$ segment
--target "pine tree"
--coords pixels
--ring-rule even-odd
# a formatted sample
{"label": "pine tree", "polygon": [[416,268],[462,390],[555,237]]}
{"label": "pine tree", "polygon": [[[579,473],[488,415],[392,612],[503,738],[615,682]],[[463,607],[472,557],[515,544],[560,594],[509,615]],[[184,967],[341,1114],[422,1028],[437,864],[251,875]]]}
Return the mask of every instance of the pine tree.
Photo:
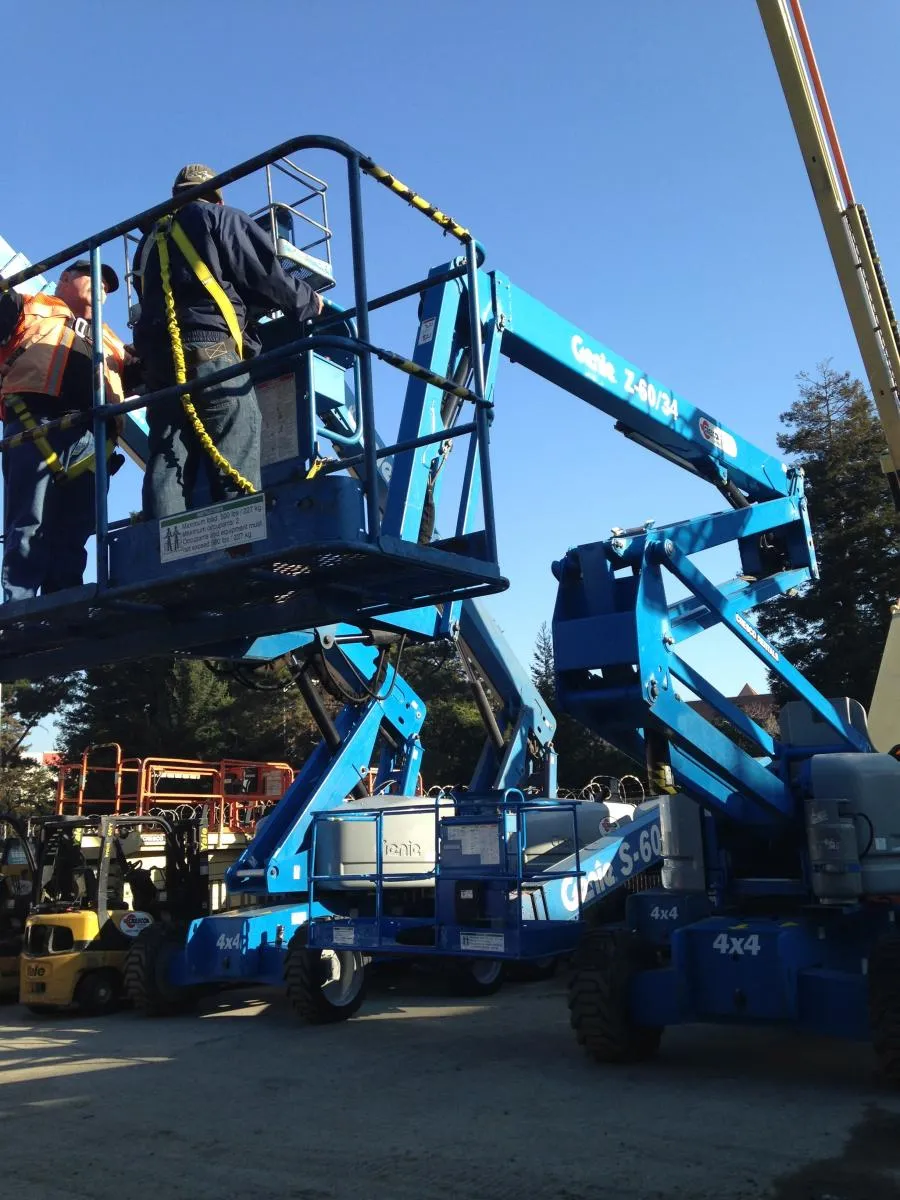
{"label": "pine tree", "polygon": [[[826,363],[819,366],[816,376],[800,375],[799,399],[780,417],[786,429],[777,437],[780,449],[805,470],[811,523],[821,579],[759,608],[758,628],[778,645],[785,655],[826,697],[847,695],[869,705],[889,622],[889,608],[900,586],[900,526],[879,461],[885,438],[864,385],[846,372],[838,373]],[[776,696],[789,698],[776,675],[770,680]]]}
{"label": "pine tree", "polygon": [[554,674],[554,654],[552,636],[549,628],[545,621],[539,628],[533,653],[531,668],[531,678],[545,702],[554,707],[556,700]]}
{"label": "pine tree", "polygon": [[[227,666],[215,668],[215,672],[223,679],[233,703],[228,715],[227,736],[230,756],[260,761],[284,761],[295,767],[301,766],[320,739],[320,734],[294,682],[293,675],[284,661],[278,660],[255,669],[240,666],[235,669]],[[339,705],[325,697],[326,707],[336,711]]]}
{"label": "pine tree", "polygon": [[67,697],[58,707],[60,732],[59,745],[66,759],[77,759],[88,746],[118,741],[127,757],[160,756],[215,761],[225,757],[264,761],[286,761],[295,767],[302,764],[320,737],[286,667],[278,662],[257,671],[247,667],[210,669],[204,661],[160,658],[132,664],[94,668],[66,680]]}
{"label": "pine tree", "polygon": [[72,678],[70,694],[60,713],[60,746],[66,758],[78,758],[87,745],[118,741],[128,757],[164,756],[168,757],[218,759],[229,751],[231,712],[234,702],[226,684],[200,662],[159,658],[140,662],[92,668]]}
{"label": "pine tree", "polygon": [[[424,754],[422,771],[426,786],[438,785],[452,787],[467,784],[473,773],[484,744],[486,734],[466,676],[453,645],[445,642],[412,647],[405,651],[401,666],[403,676],[425,702],[427,714],[422,731]],[[487,687],[490,700],[496,701]]]}

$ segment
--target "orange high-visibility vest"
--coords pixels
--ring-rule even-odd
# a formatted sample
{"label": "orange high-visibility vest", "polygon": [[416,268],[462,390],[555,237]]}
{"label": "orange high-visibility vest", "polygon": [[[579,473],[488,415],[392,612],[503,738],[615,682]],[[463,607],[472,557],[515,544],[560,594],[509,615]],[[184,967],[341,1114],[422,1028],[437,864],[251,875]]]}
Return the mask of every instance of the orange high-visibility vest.
{"label": "orange high-visibility vest", "polygon": [[[55,296],[39,294],[23,297],[23,309],[12,335],[0,349],[0,377],[5,393],[33,393],[55,397],[59,397],[68,360],[77,340],[91,337],[91,322],[75,316],[65,302]],[[121,376],[124,361],[124,345],[114,332],[104,324],[103,336],[106,359],[106,383],[109,403],[120,402],[125,398]]]}

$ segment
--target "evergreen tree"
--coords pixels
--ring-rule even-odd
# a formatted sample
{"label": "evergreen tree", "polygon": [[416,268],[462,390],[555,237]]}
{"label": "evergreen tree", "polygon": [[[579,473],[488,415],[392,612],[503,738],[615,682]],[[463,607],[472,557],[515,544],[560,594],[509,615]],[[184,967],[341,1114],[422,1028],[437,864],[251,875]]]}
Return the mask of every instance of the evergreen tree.
{"label": "evergreen tree", "polygon": [[[304,703],[286,663],[280,660],[255,669],[214,666],[215,673],[224,681],[233,703],[228,712],[227,743],[229,756],[261,761],[284,761],[297,768],[303,763],[320,739],[320,734]],[[339,705],[326,697],[326,707],[336,711]]]}
{"label": "evergreen tree", "polygon": [[[423,775],[426,786],[440,785],[449,787],[465,785],[471,778],[485,742],[486,733],[465,673],[453,645],[445,642],[411,647],[405,651],[401,665],[402,675],[426,703],[427,714],[422,733],[422,741],[424,748]],[[489,698],[495,700],[488,687]]]}
{"label": "evergreen tree", "polygon": [[19,707],[28,708],[27,699],[30,689],[28,683],[3,684],[0,708],[0,811],[11,811],[24,816],[51,811],[55,794],[55,786],[52,774],[48,769],[27,757],[29,734],[44,714],[39,711],[24,718]]}
{"label": "evergreen tree", "polygon": [[65,681],[67,693],[59,708],[59,746],[66,759],[78,758],[87,746],[118,741],[127,757],[161,756],[215,761],[224,758],[286,761],[296,767],[307,757],[319,736],[287,669],[280,662],[255,671],[248,667],[211,669],[200,660],[159,658],[133,664],[93,668]]}
{"label": "evergreen tree", "polygon": [[[759,608],[758,627],[826,697],[848,695],[869,705],[890,619],[889,606],[896,599],[900,574],[900,526],[879,461],[885,438],[867,392],[860,381],[825,364],[820,365],[816,376],[800,375],[799,399],[780,417],[786,429],[777,437],[780,449],[805,470],[811,523],[821,579]],[[773,690],[781,699],[789,698],[776,676],[770,676]]]}
{"label": "evergreen tree", "polygon": [[214,675],[199,661],[156,658],[140,662],[92,668],[71,678],[71,690],[60,714],[60,748],[67,759],[78,758],[88,745],[110,742],[120,742],[127,757],[159,756],[213,760],[224,756],[231,749],[230,719],[234,701],[225,682]]}
{"label": "evergreen tree", "polygon": [[548,626],[545,621],[539,628],[533,653],[531,668],[531,677],[545,702],[553,708],[556,703],[555,683],[554,674],[554,654],[552,636]]}

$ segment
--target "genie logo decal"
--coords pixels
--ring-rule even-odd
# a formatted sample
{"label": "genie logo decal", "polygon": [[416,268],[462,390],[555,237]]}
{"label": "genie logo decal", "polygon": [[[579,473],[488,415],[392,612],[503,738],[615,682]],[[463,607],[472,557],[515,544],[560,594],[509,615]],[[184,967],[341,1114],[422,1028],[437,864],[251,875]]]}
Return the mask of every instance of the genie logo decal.
{"label": "genie logo decal", "polygon": [[412,841],[398,842],[394,842],[383,838],[382,847],[382,853],[384,858],[420,858],[422,855],[422,849],[420,844]]}
{"label": "genie logo decal", "polygon": [[603,351],[595,351],[585,344],[583,338],[576,334],[571,339],[571,351],[576,361],[590,372],[611,383],[615,384],[617,380],[614,364],[608,359]]}
{"label": "genie logo decal", "polygon": [[729,457],[737,457],[737,447],[735,439],[731,434],[712,423],[707,417],[701,417],[699,421],[699,431],[702,437],[716,448]]}
{"label": "genie logo decal", "polygon": [[626,834],[613,857],[609,861],[595,863],[580,879],[573,877],[562,880],[560,887],[560,898],[563,908],[569,912],[577,912],[580,903],[587,905],[598,899],[604,894],[626,882],[636,870],[640,871],[662,855],[662,840],[660,827],[657,820],[648,828]]}

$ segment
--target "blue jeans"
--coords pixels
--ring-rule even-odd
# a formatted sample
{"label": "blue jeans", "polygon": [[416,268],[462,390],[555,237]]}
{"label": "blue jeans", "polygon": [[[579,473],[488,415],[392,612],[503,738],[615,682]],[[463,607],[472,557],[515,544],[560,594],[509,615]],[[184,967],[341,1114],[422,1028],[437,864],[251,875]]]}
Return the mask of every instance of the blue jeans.
{"label": "blue jeans", "polygon": [[[4,534],[2,584],[5,601],[13,601],[34,598],[40,588],[44,594],[81,585],[87,560],[86,545],[95,528],[95,478],[93,470],[86,470],[70,482],[56,483],[41,453],[33,443],[26,443],[3,451],[2,461],[4,490]],[[50,431],[46,436],[64,468],[69,468],[94,451],[94,439],[91,430]],[[10,411],[3,428],[4,438],[22,432],[24,426]]]}
{"label": "blue jeans", "polygon": [[[235,482],[222,473],[202,447],[180,399],[149,405],[147,412],[149,453],[143,486],[143,511],[146,519],[156,519],[194,508],[194,493],[201,468],[208,483],[211,504],[244,495]],[[190,395],[197,412],[217,449],[258,491],[261,487],[260,468],[261,415],[250,375],[245,373]],[[200,379],[239,362],[237,354],[217,346],[191,348],[214,356],[204,361],[192,361],[188,369],[190,379]],[[173,376],[168,366],[162,370],[145,363],[148,389],[158,390],[173,383]]]}

